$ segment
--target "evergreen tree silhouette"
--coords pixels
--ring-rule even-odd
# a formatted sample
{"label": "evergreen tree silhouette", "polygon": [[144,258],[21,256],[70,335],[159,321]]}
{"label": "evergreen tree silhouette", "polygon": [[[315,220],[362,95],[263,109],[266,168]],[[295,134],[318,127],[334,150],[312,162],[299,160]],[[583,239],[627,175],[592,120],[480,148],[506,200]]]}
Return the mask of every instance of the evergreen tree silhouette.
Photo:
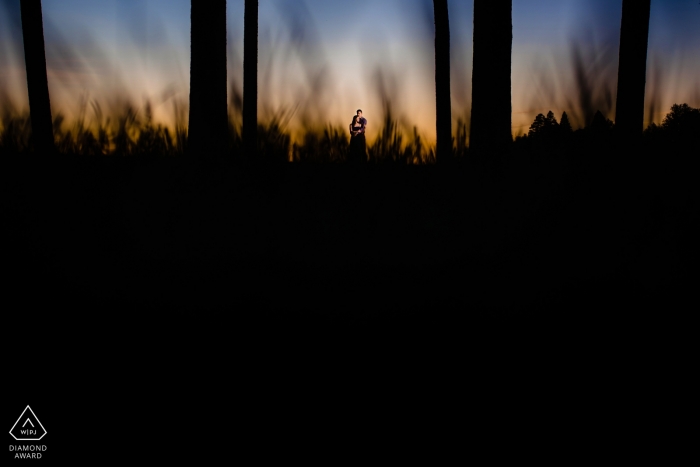
{"label": "evergreen tree silhouette", "polygon": [[528,137],[538,137],[542,135],[544,131],[546,124],[546,119],[544,115],[540,113],[535,118],[529,129],[528,133]]}
{"label": "evergreen tree silhouette", "polygon": [[616,130],[625,141],[639,140],[643,131],[644,103],[646,80],[646,69],[650,8],[650,0],[623,0],[620,40],[617,97],[615,122]]}
{"label": "evergreen tree silhouette", "polygon": [[41,0],[21,0],[20,4],[26,68],[28,93],[32,131],[32,138],[36,153],[42,155],[52,154],[55,149],[53,134],[52,119],[47,76],[42,8]]}
{"label": "evergreen tree silhouette", "polygon": [[[650,153],[662,153],[666,155],[694,155],[700,153],[700,110],[685,104],[674,104],[659,125],[652,123],[643,131],[644,149]],[[691,168],[686,165],[687,173],[694,173],[697,169],[697,157],[684,158],[684,164],[695,165]]]}
{"label": "evergreen tree silhouette", "polygon": [[199,1],[191,0],[191,54],[188,153],[202,157],[222,154],[227,144],[228,121],[227,108],[226,29],[226,0],[215,0]]}
{"label": "evergreen tree silhouette", "polygon": [[449,17],[447,0],[434,0],[435,40],[435,73],[436,95],[436,118],[437,144],[436,157],[439,164],[452,158],[452,145],[450,71],[450,40]]}
{"label": "evergreen tree silhouette", "polygon": [[257,150],[257,116],[258,88],[257,84],[258,74],[258,0],[245,0],[244,25],[244,69],[243,100],[243,138],[245,158],[254,158]]}
{"label": "evergreen tree silhouette", "polygon": [[538,114],[529,129],[528,137],[542,138],[540,137],[553,138],[558,132],[559,128],[559,124],[556,120],[552,111],[549,111],[546,117],[542,114]]}
{"label": "evergreen tree silhouette", "polygon": [[478,152],[491,151],[504,151],[512,141],[511,116],[511,69],[512,47],[512,0],[474,0],[473,56],[472,99],[470,141],[470,149]]}
{"label": "evergreen tree silhouette", "polygon": [[573,133],[573,130],[570,123],[567,113],[564,111],[560,120],[559,129],[560,127],[560,132],[565,135]]}

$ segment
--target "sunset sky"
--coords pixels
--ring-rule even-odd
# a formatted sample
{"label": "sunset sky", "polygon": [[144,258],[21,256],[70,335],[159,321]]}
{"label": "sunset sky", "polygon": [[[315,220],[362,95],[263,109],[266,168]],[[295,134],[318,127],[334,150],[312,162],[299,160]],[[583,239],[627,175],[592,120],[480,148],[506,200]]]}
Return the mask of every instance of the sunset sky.
{"label": "sunset sky", "polygon": [[[428,141],[435,138],[434,67],[432,0],[294,0],[260,0],[259,77],[259,114],[262,121],[285,109],[296,109],[291,128],[328,123],[346,127],[357,108],[362,108],[370,124],[370,139],[379,126],[383,112],[382,95],[389,100],[406,130],[415,125]],[[49,82],[53,111],[65,114],[70,119],[76,115],[81,96],[97,100],[108,115],[128,100],[141,108],[147,99],[153,103],[156,120],[172,125],[176,104],[185,118],[189,87],[189,0],[43,0]],[[583,123],[572,76],[573,48],[578,47],[590,80],[595,105],[613,119],[622,0],[513,0],[513,135],[524,134],[537,113],[553,110],[558,118],[565,109],[576,127]],[[697,0],[652,0],[647,79],[647,107],[654,102],[657,122],[673,103],[685,102],[700,108],[700,6]],[[6,109],[26,110],[27,98],[18,0],[0,0],[0,104]],[[452,98],[454,119],[468,115],[470,107],[473,1],[451,0],[449,4],[452,48]],[[241,93],[243,48],[243,0],[228,0],[229,83]]]}

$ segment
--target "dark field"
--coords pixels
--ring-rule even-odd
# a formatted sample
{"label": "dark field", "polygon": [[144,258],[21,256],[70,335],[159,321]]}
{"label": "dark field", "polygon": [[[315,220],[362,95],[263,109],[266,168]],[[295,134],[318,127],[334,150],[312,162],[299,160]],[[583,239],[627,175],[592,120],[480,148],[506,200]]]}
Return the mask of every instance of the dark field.
{"label": "dark field", "polygon": [[[498,166],[470,163],[450,167],[379,165],[360,166],[299,164],[247,166],[224,160],[59,157],[53,160],[3,159],[2,171],[4,339],[15,398],[44,401],[36,407],[49,427],[52,459],[75,455],[75,435],[86,425],[76,413],[93,407],[105,427],[82,435],[81,453],[115,458],[222,459],[232,454],[214,445],[241,430],[236,440],[267,453],[267,437],[305,436],[297,422],[308,419],[313,406],[313,424],[362,423],[365,413],[382,414],[409,427],[473,410],[491,413],[480,397],[531,410],[530,392],[556,406],[576,395],[577,412],[623,414],[626,421],[647,415],[636,406],[652,370],[674,371],[691,344],[698,247],[697,186],[692,172],[654,163],[612,164],[602,173],[597,162],[511,160]],[[131,431],[136,420],[157,420],[145,431]],[[456,435],[444,425],[431,430],[440,439]],[[312,439],[295,449],[316,449]],[[429,409],[406,409],[417,400]],[[208,431],[189,431],[203,424]],[[575,416],[568,408],[561,417]]]}
{"label": "dark field", "polygon": [[667,167],[654,171],[652,164],[621,173],[619,164],[604,172],[565,160],[540,166],[511,160],[496,167],[464,164],[451,167],[378,165],[361,167],[295,164],[246,167],[227,160],[208,162],[179,159],[61,157],[53,161],[4,160],[2,170],[4,233],[5,294],[21,320],[22,310],[38,310],[50,317],[57,304],[98,319],[104,313],[174,322],[205,319],[316,325],[323,323],[443,323],[448,327],[487,322],[573,321],[594,326],[599,320],[626,321],[643,305],[666,309],[676,306],[692,284],[688,276],[697,257],[697,208],[693,184]]}

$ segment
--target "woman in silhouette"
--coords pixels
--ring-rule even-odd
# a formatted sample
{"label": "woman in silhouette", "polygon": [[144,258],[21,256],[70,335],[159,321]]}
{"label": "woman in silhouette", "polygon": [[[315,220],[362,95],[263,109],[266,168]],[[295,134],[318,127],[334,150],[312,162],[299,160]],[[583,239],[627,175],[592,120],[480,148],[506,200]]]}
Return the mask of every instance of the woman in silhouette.
{"label": "woman in silhouette", "polygon": [[353,118],[349,128],[351,135],[349,153],[349,162],[358,163],[366,162],[367,158],[366,151],[366,144],[365,133],[367,124],[367,120],[363,117],[362,110],[358,109],[356,114]]}

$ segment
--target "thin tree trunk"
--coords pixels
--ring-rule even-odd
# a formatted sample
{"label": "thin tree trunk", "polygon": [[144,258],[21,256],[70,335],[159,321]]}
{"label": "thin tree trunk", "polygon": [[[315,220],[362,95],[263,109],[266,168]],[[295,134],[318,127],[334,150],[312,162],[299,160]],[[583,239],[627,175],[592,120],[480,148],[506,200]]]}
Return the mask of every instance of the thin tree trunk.
{"label": "thin tree trunk", "polygon": [[643,130],[644,106],[646,79],[646,68],[650,11],[650,0],[623,0],[619,56],[618,81],[615,124],[617,133],[626,141],[630,141],[640,138]]}
{"label": "thin tree trunk", "polygon": [[258,75],[258,0],[246,0],[244,18],[244,69],[243,98],[243,140],[245,157],[251,159],[255,157],[257,146],[257,121],[258,87],[257,83]]}
{"label": "thin tree trunk", "polygon": [[473,54],[472,103],[470,139],[470,151],[477,153],[500,153],[507,150],[512,142],[511,113],[511,68],[512,46],[512,0],[474,0]]}
{"label": "thin tree trunk", "polygon": [[435,36],[435,73],[436,95],[436,115],[437,147],[436,154],[437,162],[441,163],[450,160],[452,156],[451,97],[450,84],[450,36],[448,7],[447,0],[434,0]]}
{"label": "thin tree trunk", "polygon": [[55,148],[53,136],[52,119],[48,86],[41,0],[21,0],[21,14],[29,101],[33,143],[36,154],[45,155],[53,153]]}
{"label": "thin tree trunk", "polygon": [[191,55],[188,154],[203,157],[220,155],[226,150],[228,130],[227,97],[226,32],[226,0],[191,0]]}

